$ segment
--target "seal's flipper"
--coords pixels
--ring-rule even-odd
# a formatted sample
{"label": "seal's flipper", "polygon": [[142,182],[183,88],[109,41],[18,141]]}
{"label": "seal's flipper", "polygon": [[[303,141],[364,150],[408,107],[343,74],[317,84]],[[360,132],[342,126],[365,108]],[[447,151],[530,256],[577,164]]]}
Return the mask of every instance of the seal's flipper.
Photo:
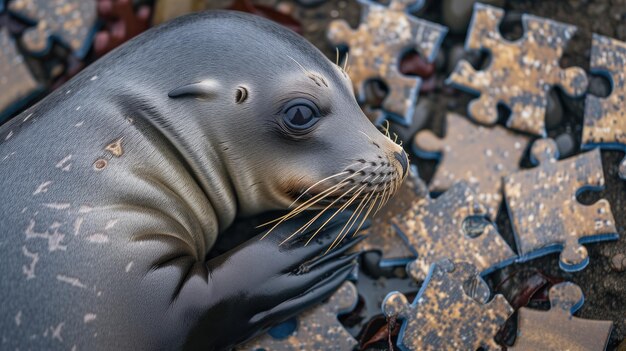
{"label": "seal's flipper", "polygon": [[203,81],[189,84],[178,87],[170,91],[167,95],[171,98],[175,98],[183,96],[199,96],[208,97],[216,95],[220,87],[219,83],[215,80],[205,80]]}
{"label": "seal's flipper", "polygon": [[[354,271],[359,253],[348,255],[336,255],[334,250],[327,255],[323,255],[352,215],[349,211],[339,214],[330,220],[325,228],[319,232],[315,240],[304,246],[307,237],[318,229],[313,227],[302,232],[303,239],[291,245],[279,245],[282,240],[316,216],[317,212],[311,211],[299,216],[279,227],[262,241],[263,233],[233,249],[204,263],[207,271],[201,273],[203,279],[186,279],[182,285],[181,291],[174,300],[175,312],[170,319],[178,322],[189,316],[188,311],[202,311],[200,319],[191,323],[193,327],[186,340],[185,349],[220,349],[230,347],[268,329],[269,327],[294,316],[330,296]],[[341,246],[336,249],[342,253],[360,241],[360,237],[351,237],[355,230],[351,228]],[[320,223],[324,222],[329,216],[320,216]]]}

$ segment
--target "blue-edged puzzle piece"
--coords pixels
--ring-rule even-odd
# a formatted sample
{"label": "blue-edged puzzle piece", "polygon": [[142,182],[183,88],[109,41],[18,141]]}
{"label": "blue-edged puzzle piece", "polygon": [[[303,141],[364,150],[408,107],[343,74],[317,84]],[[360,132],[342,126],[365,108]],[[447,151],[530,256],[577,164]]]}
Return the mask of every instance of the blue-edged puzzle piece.
{"label": "blue-edged puzzle piece", "polygon": [[560,267],[567,272],[582,270],[588,263],[588,252],[582,244],[607,240],[616,240],[618,236],[609,202],[603,199],[592,205],[581,205],[575,197],[582,191],[603,189],[604,185],[603,169],[599,150],[597,149],[557,162],[558,152],[556,143],[550,139],[539,139],[533,145],[531,151],[533,162],[541,164],[537,167],[517,172],[504,178],[505,199],[520,257],[517,261],[522,262],[553,252],[560,251]]}
{"label": "blue-edged puzzle piece", "polygon": [[475,192],[464,181],[455,184],[440,196],[434,199],[429,196],[421,199],[416,199],[406,211],[396,217],[392,221],[398,232],[417,257],[414,263],[418,263],[420,275],[415,277],[419,281],[424,279],[432,263],[445,259],[470,262],[476,266],[481,273],[485,274],[493,270],[511,263],[516,259],[516,255],[499,234],[495,225],[486,218],[488,214],[486,207],[480,202]]}
{"label": "blue-edged puzzle piece", "polygon": [[[485,350],[500,350],[500,346],[493,339],[500,328],[514,311],[502,295],[496,295],[491,301],[487,302],[490,293],[486,283],[479,278],[476,267],[466,262],[454,262],[444,259],[432,265],[423,284],[414,301],[410,304],[405,296],[398,292],[392,292],[387,295],[382,305],[383,313],[389,318],[398,318],[404,320],[398,337],[398,345],[403,351],[432,350],[475,350],[481,347]],[[410,275],[415,275],[414,269],[421,269],[414,265],[408,267]]]}
{"label": "blue-edged puzzle piece", "polygon": [[8,10],[14,15],[33,25],[24,31],[21,40],[24,47],[34,55],[44,55],[48,53],[55,40],[73,51],[73,55],[79,58],[84,58],[88,52],[97,29],[97,13],[96,0],[12,0],[8,5]]}
{"label": "blue-edged puzzle piece", "polygon": [[572,316],[584,304],[584,296],[581,289],[575,284],[566,281],[550,288],[549,295],[551,307],[549,311],[535,310],[523,307],[518,312],[518,330],[514,346],[507,348],[512,351],[531,350],[605,350],[612,327],[612,321],[587,320]]}
{"label": "blue-edged puzzle piece", "polygon": [[[582,140],[582,149],[588,149],[598,146],[604,149],[611,149],[626,152],[626,47],[626,43],[594,33],[591,54],[591,72],[606,77],[611,84],[611,93],[605,98],[601,98],[588,94],[586,99]],[[619,174],[622,179],[626,180],[626,156],[619,165]]]}

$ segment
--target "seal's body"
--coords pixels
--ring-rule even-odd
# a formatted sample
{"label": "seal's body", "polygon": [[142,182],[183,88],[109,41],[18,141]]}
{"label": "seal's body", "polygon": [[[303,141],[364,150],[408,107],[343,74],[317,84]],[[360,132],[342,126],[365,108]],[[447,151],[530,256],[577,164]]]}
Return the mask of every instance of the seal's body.
{"label": "seal's body", "polygon": [[[231,252],[206,262],[205,257],[218,235],[239,216],[248,216],[275,209],[285,209],[306,189],[325,177],[332,186],[346,177],[332,179],[333,173],[350,175],[339,189],[357,199],[385,197],[406,173],[406,157],[399,148],[370,125],[355,103],[347,76],[299,36],[267,21],[242,14],[215,12],[189,16],[143,34],[91,66],[40,103],[0,127],[0,298],[1,304],[0,333],[2,349],[73,349],[153,349],[200,345],[210,348],[226,347],[325,297],[344,279],[352,265],[345,256],[327,255],[301,274],[292,273],[301,263],[320,254],[331,242],[321,233],[322,240],[308,245],[279,246],[277,241],[299,227],[280,227],[265,240],[254,239]],[[340,232],[334,221],[346,222],[346,216],[340,215],[330,220],[329,234]]]}

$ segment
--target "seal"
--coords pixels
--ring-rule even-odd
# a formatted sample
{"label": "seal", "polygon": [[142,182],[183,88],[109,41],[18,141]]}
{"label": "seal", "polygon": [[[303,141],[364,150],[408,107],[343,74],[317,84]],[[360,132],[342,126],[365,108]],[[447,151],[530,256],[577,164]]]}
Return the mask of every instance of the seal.
{"label": "seal", "polygon": [[[401,147],[377,130],[360,111],[346,73],[298,35],[266,20],[241,13],[216,12],[191,15],[148,31],[98,61],[42,101],[0,127],[0,215],[1,299],[0,335],[3,349],[133,349],[227,348],[329,296],[353,270],[355,257],[344,254],[358,239],[349,239],[364,219],[390,197],[407,173],[408,160]],[[291,211],[271,223],[266,232],[215,258],[205,258],[219,235],[240,218],[285,208]]]}

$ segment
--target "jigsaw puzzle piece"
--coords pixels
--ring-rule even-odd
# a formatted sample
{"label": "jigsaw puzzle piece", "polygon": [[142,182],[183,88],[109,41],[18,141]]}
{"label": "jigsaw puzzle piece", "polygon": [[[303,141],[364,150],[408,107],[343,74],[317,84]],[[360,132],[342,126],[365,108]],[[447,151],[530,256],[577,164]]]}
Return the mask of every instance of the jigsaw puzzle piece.
{"label": "jigsaw puzzle piece", "polygon": [[413,202],[426,196],[425,191],[425,185],[422,180],[418,177],[416,168],[411,168],[409,175],[402,184],[396,195],[371,218],[371,226],[360,233],[368,235],[360,244],[355,247],[355,251],[379,251],[382,255],[379,265],[383,267],[399,265],[403,265],[414,259],[415,256],[395,229],[392,223],[393,218],[410,207]]}
{"label": "jigsaw puzzle piece", "polygon": [[12,0],[8,6],[9,11],[26,20],[34,22],[35,26],[26,30],[21,39],[26,49],[36,54],[44,54],[50,49],[52,38],[56,39],[71,49],[78,58],[83,58],[87,53],[91,45],[91,40],[94,34],[97,15],[96,0]]}
{"label": "jigsaw puzzle piece", "polygon": [[525,261],[545,254],[561,250],[559,266],[566,271],[577,271],[583,269],[588,263],[588,252],[582,244],[595,241],[614,240],[618,238],[614,220],[608,200],[602,199],[592,205],[581,205],[576,199],[577,194],[583,190],[597,190],[604,187],[604,179],[600,153],[598,149],[558,162],[558,151],[556,143],[550,139],[540,139],[534,143],[531,150],[533,162],[540,163],[539,167],[515,173],[504,178],[505,197],[513,228],[521,261]]}
{"label": "jigsaw puzzle piece", "polygon": [[504,128],[497,126],[490,128],[473,124],[467,118],[453,113],[448,113],[446,120],[446,133],[444,138],[440,138],[429,130],[419,131],[414,140],[414,153],[423,158],[439,160],[439,164],[429,186],[431,192],[440,193],[447,190],[459,181],[465,181],[476,192],[479,201],[487,207],[488,215],[494,221],[502,201],[502,177],[519,170],[519,164],[530,138],[509,131]]}
{"label": "jigsaw puzzle piece", "polygon": [[551,307],[549,311],[535,310],[523,307],[518,312],[518,331],[515,344],[507,349],[512,351],[537,350],[563,350],[578,351],[605,350],[613,324],[612,321],[586,320],[572,316],[582,305],[584,301],[583,293],[577,285],[566,281],[552,287],[549,292]]}
{"label": "jigsaw puzzle piece", "polygon": [[[585,105],[584,123],[582,139],[583,147],[587,149],[597,146],[609,149],[617,149],[626,152],[626,110],[623,105],[626,100],[626,43],[593,33],[593,42],[591,52],[591,72],[602,75],[608,78],[612,88],[611,94],[605,98],[600,98],[589,94],[586,98]],[[626,158],[623,158],[619,168],[619,176],[626,181]]]}
{"label": "jigsaw puzzle piece", "polygon": [[404,320],[398,339],[400,349],[407,350],[475,350],[481,347],[485,350],[501,350],[493,339],[497,332],[514,311],[502,295],[496,295],[488,304],[478,301],[466,293],[466,286],[475,280],[478,273],[476,267],[466,262],[455,262],[443,260],[432,265],[427,278],[412,305],[405,296],[398,292],[389,292],[382,305],[383,313],[390,318],[399,318]]}
{"label": "jigsaw puzzle piece", "polygon": [[[312,308],[296,317],[297,323],[284,323],[273,328],[267,333],[238,346],[236,350],[266,351],[311,350],[323,350],[350,351],[357,345],[357,341],[348,333],[337,319],[338,315],[349,312],[355,308],[358,301],[357,289],[353,283],[345,282],[330,298],[327,302]],[[291,332],[285,336],[285,330]]]}
{"label": "jigsaw puzzle piece", "polygon": [[423,57],[430,62],[434,60],[440,45],[447,31],[445,27],[413,17],[405,9],[411,4],[422,4],[422,1],[392,0],[388,7],[366,0],[360,0],[362,7],[361,23],[355,31],[344,20],[337,20],[330,23],[327,33],[328,39],[335,45],[347,44],[350,51],[350,68],[349,73],[359,100],[363,101],[365,97],[365,84],[371,79],[381,79],[388,87],[389,93],[383,101],[384,110],[398,117],[398,122],[405,125],[410,124],[421,82],[420,78],[403,75],[399,70],[399,64],[402,54],[413,48]]}
{"label": "jigsaw puzzle piece", "polygon": [[578,67],[560,68],[559,61],[566,45],[576,31],[576,27],[551,20],[524,14],[522,20],[524,35],[519,40],[512,42],[505,40],[499,32],[499,26],[504,14],[503,10],[492,6],[476,3],[466,41],[466,50],[487,50],[491,56],[490,65],[483,70],[477,72],[467,61],[461,60],[446,82],[480,96],[472,101],[468,107],[470,117],[481,123],[492,124],[497,121],[497,104],[502,103],[508,107],[511,113],[507,122],[507,127],[535,134],[545,136],[545,114],[547,103],[547,94],[552,86],[559,86],[569,95],[575,97],[583,94],[588,86],[585,71]]}
{"label": "jigsaw puzzle piece", "polygon": [[[421,78],[405,76],[404,74],[394,70],[390,70],[385,78],[385,82],[389,88],[389,91],[382,103],[382,107],[383,111],[389,111],[404,117],[399,121],[404,125],[410,125],[413,116],[415,111],[415,105],[417,101],[419,93],[419,88],[421,84]],[[399,112],[404,111],[404,114],[399,114]]]}
{"label": "jigsaw puzzle piece", "polygon": [[494,269],[505,265],[513,261],[516,255],[499,234],[495,226],[484,218],[487,214],[486,208],[478,201],[477,196],[465,182],[458,182],[435,200],[429,197],[415,200],[410,207],[392,221],[395,226],[417,257],[415,263],[419,268],[414,278],[418,280],[424,280],[432,263],[436,262],[442,259],[451,259],[455,261],[466,261],[475,265],[481,273],[485,274]]}
{"label": "jigsaw puzzle piece", "polygon": [[18,51],[14,41],[6,28],[0,28],[0,91],[3,91],[0,95],[0,122],[17,110],[25,103],[44,88],[34,79],[23,57]]}

